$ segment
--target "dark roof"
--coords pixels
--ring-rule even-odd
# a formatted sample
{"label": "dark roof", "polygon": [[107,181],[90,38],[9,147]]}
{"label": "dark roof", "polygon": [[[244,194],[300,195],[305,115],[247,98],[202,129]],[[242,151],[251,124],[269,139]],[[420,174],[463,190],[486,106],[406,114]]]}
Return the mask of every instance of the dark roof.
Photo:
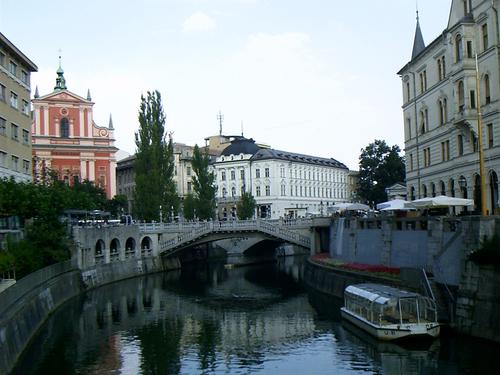
{"label": "dark roof", "polygon": [[415,32],[413,48],[412,52],[412,56],[411,58],[412,60],[417,56],[424,50],[425,50],[425,45],[420,27],[419,22],[418,15],[417,18],[417,23]]}
{"label": "dark roof", "polygon": [[232,141],[231,144],[222,151],[221,155],[226,156],[232,155],[249,154],[254,154],[259,151],[260,147],[256,145],[254,140],[250,138],[251,139],[243,138],[239,138]]}
{"label": "dark roof", "polygon": [[344,164],[332,158],[324,158],[306,155],[271,149],[266,149],[264,148],[259,150],[252,156],[251,160],[257,160],[274,159],[297,162],[301,163],[314,164],[320,166],[336,167],[337,168],[348,169]]}

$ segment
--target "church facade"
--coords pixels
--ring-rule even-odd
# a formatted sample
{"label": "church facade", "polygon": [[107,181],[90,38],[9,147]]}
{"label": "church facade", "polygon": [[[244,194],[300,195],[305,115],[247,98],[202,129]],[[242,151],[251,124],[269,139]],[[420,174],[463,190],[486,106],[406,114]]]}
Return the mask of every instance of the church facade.
{"label": "church facade", "polygon": [[103,188],[108,198],[112,198],[116,193],[116,163],[115,154],[117,149],[114,145],[114,129],[111,119],[108,127],[97,126],[93,119],[93,104],[89,92],[86,99],[67,89],[63,71],[60,66],[57,72],[56,85],[53,92],[40,97],[36,89],[33,105],[34,116],[32,128],[33,177],[36,182],[47,178],[49,172],[57,173],[58,178],[71,185],[78,181],[88,180]]}
{"label": "church facade", "polygon": [[[448,26],[431,44],[425,45],[417,14],[417,22],[411,59],[398,73],[402,81],[407,193],[408,199],[416,199],[428,196],[444,195],[475,199],[476,211],[481,207],[481,191],[479,157],[480,144],[484,152],[486,207],[490,214],[498,211],[498,174],[500,170],[500,84],[499,15],[500,1],[462,0],[452,0]],[[482,132],[478,132],[480,121]],[[476,54],[478,68],[476,73]]]}

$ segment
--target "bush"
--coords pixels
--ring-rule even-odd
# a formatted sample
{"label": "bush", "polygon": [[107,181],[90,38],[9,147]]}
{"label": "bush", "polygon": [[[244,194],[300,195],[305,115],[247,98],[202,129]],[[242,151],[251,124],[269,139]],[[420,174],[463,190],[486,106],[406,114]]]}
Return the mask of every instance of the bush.
{"label": "bush", "polygon": [[495,234],[494,236],[489,239],[482,240],[481,246],[470,254],[468,258],[471,261],[478,264],[489,265],[494,265],[500,268],[500,236]]}

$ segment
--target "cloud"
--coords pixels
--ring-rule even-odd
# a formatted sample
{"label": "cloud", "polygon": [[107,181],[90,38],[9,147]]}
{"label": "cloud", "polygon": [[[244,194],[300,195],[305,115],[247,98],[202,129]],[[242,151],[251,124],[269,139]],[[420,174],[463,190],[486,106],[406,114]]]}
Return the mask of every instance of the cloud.
{"label": "cloud", "polygon": [[183,21],[183,31],[186,32],[213,31],[216,27],[216,21],[211,17],[201,12],[196,12]]}

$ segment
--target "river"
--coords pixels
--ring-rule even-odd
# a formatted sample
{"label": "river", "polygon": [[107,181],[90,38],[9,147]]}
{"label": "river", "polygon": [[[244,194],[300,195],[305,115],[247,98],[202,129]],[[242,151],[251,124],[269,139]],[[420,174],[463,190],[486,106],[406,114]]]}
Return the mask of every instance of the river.
{"label": "river", "polygon": [[126,280],[103,287],[71,300],[55,312],[40,331],[15,368],[12,374],[268,374],[497,374],[500,346],[485,342],[446,335],[432,343],[410,347],[378,342],[341,322],[339,311],[341,301],[305,289],[300,282],[301,259],[289,257],[277,263],[228,269],[221,263],[199,264],[177,271]]}

